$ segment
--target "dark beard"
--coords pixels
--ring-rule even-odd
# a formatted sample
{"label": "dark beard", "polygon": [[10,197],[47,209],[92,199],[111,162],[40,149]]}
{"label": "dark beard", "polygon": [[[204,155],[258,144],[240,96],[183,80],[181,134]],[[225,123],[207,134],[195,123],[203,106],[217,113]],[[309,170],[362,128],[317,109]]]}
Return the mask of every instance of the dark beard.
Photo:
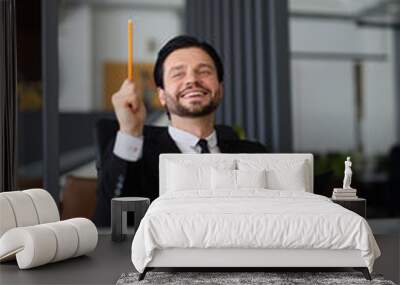
{"label": "dark beard", "polygon": [[172,97],[167,97],[167,103],[165,107],[167,113],[171,113],[176,115],[182,117],[196,118],[208,115],[212,113],[218,108],[220,101],[221,100],[213,100],[209,102],[210,103],[206,105],[199,109],[191,110],[177,102],[170,99]]}

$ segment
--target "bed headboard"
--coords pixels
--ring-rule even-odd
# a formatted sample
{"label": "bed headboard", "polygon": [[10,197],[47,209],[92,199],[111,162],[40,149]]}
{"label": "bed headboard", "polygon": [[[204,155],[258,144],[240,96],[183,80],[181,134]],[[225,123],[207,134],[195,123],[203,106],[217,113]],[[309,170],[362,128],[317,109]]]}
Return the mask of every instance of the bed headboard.
{"label": "bed headboard", "polygon": [[294,163],[304,161],[305,163],[305,169],[306,190],[308,192],[313,193],[313,155],[308,153],[302,154],[161,154],[159,160],[159,194],[161,195],[166,192],[167,172],[167,166],[168,161],[174,161],[178,160],[181,162],[189,161],[187,162],[196,162],[200,163],[203,161],[207,161],[208,164],[210,160],[215,160],[219,159],[237,161],[240,159],[246,159],[246,160],[254,158],[254,160],[271,162],[275,161],[296,162]]}

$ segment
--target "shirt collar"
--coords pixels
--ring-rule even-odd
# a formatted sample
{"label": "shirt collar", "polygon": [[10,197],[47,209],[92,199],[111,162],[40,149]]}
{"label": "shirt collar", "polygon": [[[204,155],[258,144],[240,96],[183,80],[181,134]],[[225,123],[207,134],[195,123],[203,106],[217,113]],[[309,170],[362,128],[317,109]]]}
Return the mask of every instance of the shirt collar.
{"label": "shirt collar", "polygon": [[[190,133],[180,129],[174,127],[170,125],[169,127],[168,125],[168,131],[173,140],[179,143],[183,143],[191,146],[194,147],[196,146],[200,138]],[[209,147],[212,148],[217,146],[217,137],[215,129],[209,136],[205,138],[207,141]]]}

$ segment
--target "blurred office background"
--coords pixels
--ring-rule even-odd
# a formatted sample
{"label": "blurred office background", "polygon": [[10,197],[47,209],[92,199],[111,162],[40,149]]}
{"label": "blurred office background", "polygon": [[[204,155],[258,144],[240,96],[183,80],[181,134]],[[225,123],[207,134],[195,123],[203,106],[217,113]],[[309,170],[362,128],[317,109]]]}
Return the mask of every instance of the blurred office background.
{"label": "blurred office background", "polygon": [[[95,201],[96,181],[94,127],[98,118],[114,118],[110,99],[126,76],[127,42],[127,20],[131,18],[134,23],[134,75],[148,110],[148,124],[167,125],[168,121],[158,103],[152,78],[152,69],[159,48],[176,34],[188,33],[209,41],[217,48],[224,61],[226,73],[224,102],[218,113],[217,122],[230,125],[243,137],[265,143],[272,152],[312,152],[315,156],[315,193],[331,197],[333,187],[340,187],[342,183],[345,157],[352,156],[354,173],[352,186],[358,189],[359,196],[367,199],[367,216],[376,234],[399,234],[400,230],[400,84],[398,79],[400,70],[400,0],[182,0],[84,0],[32,1],[16,0],[16,13],[18,118],[17,137],[17,188],[44,187],[58,200],[65,217],[84,214],[90,217]],[[400,243],[396,239],[394,252],[400,252]],[[399,266],[399,254],[393,256]]]}
{"label": "blurred office background", "polygon": [[[130,17],[134,22],[134,73],[149,112],[149,123],[163,125],[169,123],[159,106],[152,79],[152,69],[158,49],[169,39],[178,34],[189,33],[209,41],[216,46],[224,60],[226,70],[225,101],[218,114],[218,122],[231,125],[244,137],[264,142],[273,152],[312,152],[316,159],[316,193],[329,196],[333,187],[341,186],[345,156],[351,156],[354,162],[354,186],[358,188],[360,196],[368,198],[368,216],[372,218],[400,216],[398,204],[400,192],[396,171],[399,167],[399,98],[400,89],[398,84],[400,5],[398,1],[371,0],[341,0],[317,1],[305,0],[277,1],[207,0],[141,1],[73,0],[51,1],[46,10],[41,7],[41,0],[29,1],[16,1],[17,22],[18,72],[18,188],[48,185],[53,188],[52,193],[62,193],[66,175],[94,178],[96,174],[94,163],[95,153],[93,130],[95,122],[102,117],[113,117],[110,98],[126,75],[127,41],[127,21]],[[44,67],[59,81],[54,90],[42,80]],[[43,18],[58,24],[42,26]],[[58,154],[56,163],[54,156],[46,156],[45,151]],[[43,57],[48,57],[47,66],[43,67]],[[58,51],[48,47],[53,42]],[[56,110],[49,113],[45,106]],[[43,121],[45,111],[49,120]],[[49,95],[43,96],[46,87]]]}

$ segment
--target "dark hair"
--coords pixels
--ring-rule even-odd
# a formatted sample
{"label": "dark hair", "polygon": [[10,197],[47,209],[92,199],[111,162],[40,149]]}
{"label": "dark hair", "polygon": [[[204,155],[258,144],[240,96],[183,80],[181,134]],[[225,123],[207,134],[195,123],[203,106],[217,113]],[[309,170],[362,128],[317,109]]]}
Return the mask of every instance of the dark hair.
{"label": "dark hair", "polygon": [[160,50],[158,54],[154,69],[154,80],[157,87],[164,88],[163,75],[163,65],[166,59],[170,54],[176,50],[184,48],[196,47],[201,49],[205,51],[212,59],[216,67],[219,82],[222,82],[224,74],[222,61],[220,57],[217,52],[211,45],[204,41],[200,41],[195,37],[184,35],[180,35],[182,36],[177,36],[167,42]]}

